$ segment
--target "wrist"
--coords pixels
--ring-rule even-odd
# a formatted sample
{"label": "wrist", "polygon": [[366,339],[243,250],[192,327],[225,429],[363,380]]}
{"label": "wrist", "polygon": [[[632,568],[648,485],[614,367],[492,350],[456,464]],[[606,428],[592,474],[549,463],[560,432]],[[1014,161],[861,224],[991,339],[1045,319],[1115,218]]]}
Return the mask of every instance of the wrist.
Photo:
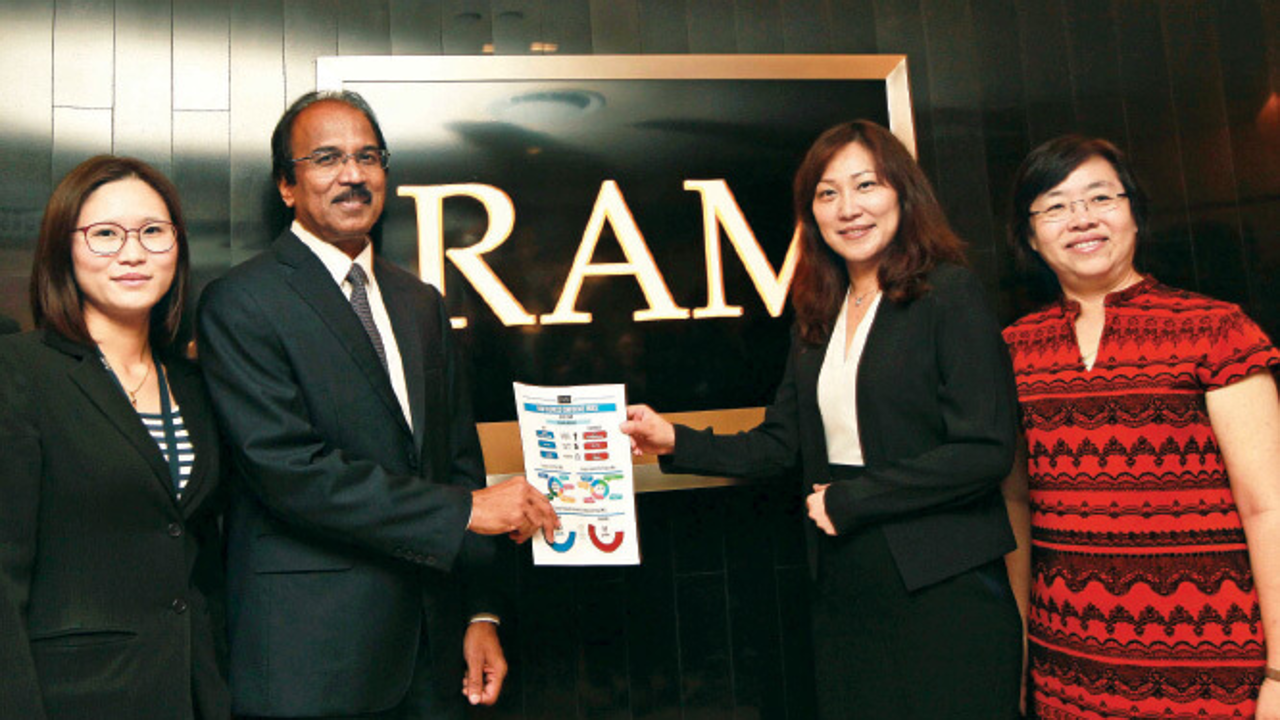
{"label": "wrist", "polygon": [[1280,681],[1280,670],[1274,666],[1270,665],[1266,665],[1264,671],[1264,680]]}

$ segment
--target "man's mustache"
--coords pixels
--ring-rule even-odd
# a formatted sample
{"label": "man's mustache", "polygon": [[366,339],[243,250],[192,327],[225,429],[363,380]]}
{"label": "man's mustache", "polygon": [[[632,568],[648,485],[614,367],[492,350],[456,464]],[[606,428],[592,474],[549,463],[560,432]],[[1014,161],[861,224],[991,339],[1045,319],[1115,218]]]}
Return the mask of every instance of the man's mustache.
{"label": "man's mustache", "polygon": [[372,193],[364,185],[354,185],[349,187],[334,198],[331,202],[333,204],[356,200],[366,203],[372,203]]}

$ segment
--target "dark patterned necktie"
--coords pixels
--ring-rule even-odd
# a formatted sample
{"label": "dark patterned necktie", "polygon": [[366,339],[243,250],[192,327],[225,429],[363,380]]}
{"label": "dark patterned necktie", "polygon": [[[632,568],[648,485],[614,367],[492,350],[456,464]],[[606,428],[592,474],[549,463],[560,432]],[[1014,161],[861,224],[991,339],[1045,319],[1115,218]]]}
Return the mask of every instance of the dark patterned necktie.
{"label": "dark patterned necktie", "polygon": [[364,328],[384,368],[388,368],[384,346],[379,332],[374,322],[368,297],[366,290],[367,276],[363,268],[356,262],[351,268],[346,278],[351,283],[352,289],[350,297],[350,303]]}

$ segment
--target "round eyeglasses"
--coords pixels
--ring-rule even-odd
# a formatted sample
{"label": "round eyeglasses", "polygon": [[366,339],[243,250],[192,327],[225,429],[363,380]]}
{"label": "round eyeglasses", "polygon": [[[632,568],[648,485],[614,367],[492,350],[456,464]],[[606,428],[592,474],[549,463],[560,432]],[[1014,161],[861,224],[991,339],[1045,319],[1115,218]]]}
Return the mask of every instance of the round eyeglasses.
{"label": "round eyeglasses", "polygon": [[101,256],[112,256],[118,254],[123,248],[130,233],[136,233],[141,246],[150,253],[164,253],[169,251],[176,245],[177,233],[173,223],[165,221],[152,221],[135,228],[126,228],[116,223],[110,222],[94,223],[74,230],[82,234],[91,253]]}
{"label": "round eyeglasses", "polygon": [[1096,215],[1108,212],[1116,208],[1122,198],[1127,198],[1127,193],[1119,193],[1115,194],[1099,194],[1073,201],[1056,203],[1042,210],[1028,212],[1029,217],[1038,217],[1043,223],[1058,223],[1066,221],[1071,215],[1077,202],[1083,204],[1086,210],[1092,214]]}

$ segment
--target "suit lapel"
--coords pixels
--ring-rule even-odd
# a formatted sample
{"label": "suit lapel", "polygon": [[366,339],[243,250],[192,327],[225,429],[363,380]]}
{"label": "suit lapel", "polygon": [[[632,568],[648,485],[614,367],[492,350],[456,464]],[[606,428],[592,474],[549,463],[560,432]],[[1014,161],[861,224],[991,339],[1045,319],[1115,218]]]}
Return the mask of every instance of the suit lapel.
{"label": "suit lapel", "polygon": [[796,389],[799,413],[803,416],[801,426],[801,442],[809,446],[804,455],[805,460],[815,463],[809,474],[824,483],[828,473],[827,464],[827,450],[822,425],[821,413],[817,398],[818,379],[825,356],[827,342],[819,346],[806,343],[801,340],[796,340],[799,345],[796,355],[795,364]]}
{"label": "suit lapel", "polygon": [[807,407],[810,396],[815,399],[818,378],[824,359],[827,346],[826,342],[822,346],[813,345],[797,340],[801,344],[796,358],[796,373],[797,387],[803,389],[803,395]]}
{"label": "suit lapel", "polygon": [[172,500],[175,496],[169,468],[155,441],[146,430],[136,412],[102,363],[96,352],[66,340],[53,333],[47,333],[46,342],[63,352],[78,357],[79,361],[68,373],[71,380],[89,400],[129,442],[152,470],[153,478]]}
{"label": "suit lapel", "polygon": [[[875,383],[892,382],[896,374],[893,370],[901,365],[899,359],[907,352],[913,352],[912,348],[902,346],[901,329],[908,306],[882,297],[868,333],[858,370],[857,392],[861,398],[870,396],[869,388]],[[883,449],[882,426],[870,412],[866,403],[860,403],[858,410],[859,433],[864,460],[868,464],[878,464],[884,456]]]}
{"label": "suit lapel", "polygon": [[285,231],[272,246],[280,262],[287,268],[286,279],[291,287],[322,319],[342,347],[350,356],[377,395],[398,420],[405,432],[409,432],[403,413],[391,387],[389,377],[351,305],[323,264],[307,247],[290,232]]}
{"label": "suit lapel", "polygon": [[195,455],[194,463],[180,501],[185,515],[198,504],[198,500],[207,492],[210,468],[217,468],[217,456],[220,451],[213,419],[202,391],[195,367],[184,363],[166,363],[166,370],[171,388],[182,415],[182,419]]}
{"label": "suit lapel", "polygon": [[422,333],[423,319],[412,312],[408,289],[402,286],[400,277],[383,269],[385,261],[375,255],[375,273],[385,307],[391,322],[405,377],[410,410],[413,415],[413,431],[416,447],[420,448],[424,435],[425,418],[419,416],[425,406],[425,378],[422,360],[424,353]]}

